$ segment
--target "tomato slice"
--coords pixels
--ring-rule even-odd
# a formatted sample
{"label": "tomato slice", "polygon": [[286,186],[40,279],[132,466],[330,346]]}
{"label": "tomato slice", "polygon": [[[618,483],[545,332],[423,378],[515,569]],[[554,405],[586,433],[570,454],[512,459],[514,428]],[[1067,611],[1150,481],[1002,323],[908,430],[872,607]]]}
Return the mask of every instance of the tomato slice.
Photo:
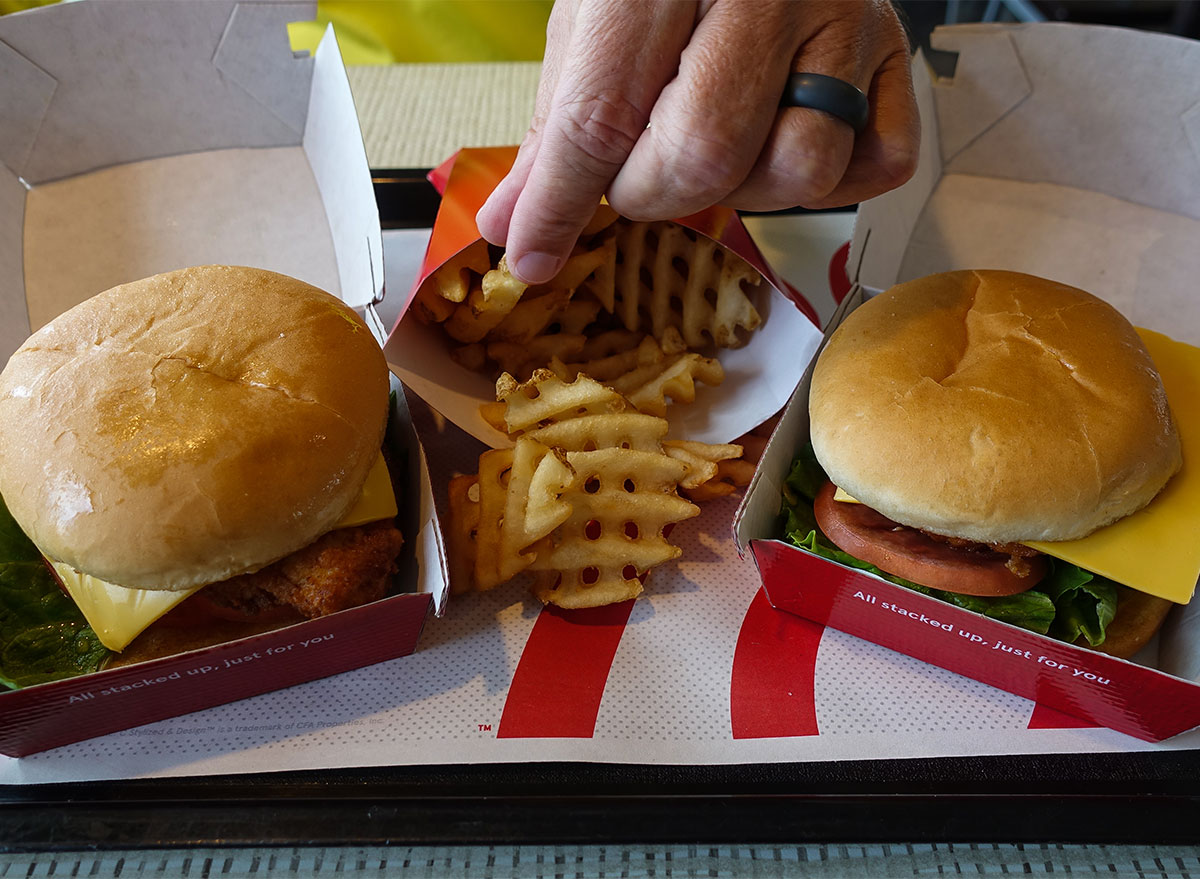
{"label": "tomato slice", "polygon": [[1021,575],[1008,568],[1010,556],[979,545],[969,548],[956,547],[937,540],[916,529],[901,525],[864,504],[834,501],[835,486],[827,481],[814,501],[814,511],[819,525],[827,537],[842,550],[891,574],[934,589],[978,596],[1002,596],[1024,592],[1036,585],[1047,573],[1046,559],[1040,555],[1022,560],[1026,573]]}

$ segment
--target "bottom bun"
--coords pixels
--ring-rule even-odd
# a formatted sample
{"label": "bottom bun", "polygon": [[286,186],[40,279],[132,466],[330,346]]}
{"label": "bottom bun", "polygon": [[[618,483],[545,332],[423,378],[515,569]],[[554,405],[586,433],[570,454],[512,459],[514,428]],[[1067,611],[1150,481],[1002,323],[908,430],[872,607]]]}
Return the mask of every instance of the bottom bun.
{"label": "bottom bun", "polygon": [[[1130,658],[1145,646],[1159,629],[1173,605],[1171,601],[1118,585],[1117,609],[1113,620],[1108,625],[1104,642],[1092,649],[1120,658]],[[1082,640],[1075,642],[1080,646],[1091,647]]]}

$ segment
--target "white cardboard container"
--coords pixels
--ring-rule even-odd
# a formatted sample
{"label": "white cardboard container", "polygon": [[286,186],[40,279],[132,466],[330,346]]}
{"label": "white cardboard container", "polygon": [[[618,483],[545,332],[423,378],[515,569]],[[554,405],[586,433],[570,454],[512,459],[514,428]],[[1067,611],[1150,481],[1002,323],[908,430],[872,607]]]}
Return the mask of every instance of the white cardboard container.
{"label": "white cardboard container", "polygon": [[[778,412],[786,401],[821,337],[812,331],[818,315],[801,293],[790,288],[768,264],[737,215],[725,208],[713,208],[673,221],[741,256],[762,276],[748,293],[763,321],[743,346],[711,352],[722,365],[726,378],[717,386],[698,385],[695,402],[667,407],[672,437],[714,443],[731,442]],[[465,368],[451,357],[452,343],[441,328],[428,326],[403,310],[384,348],[393,371],[417,394],[457,426],[492,448],[511,445],[512,440],[489,424],[480,414],[480,406],[495,400],[495,381],[486,374]],[[404,309],[434,272],[450,258],[481,239],[474,217],[485,200],[513,164],[516,146],[461,149],[430,176],[443,195],[426,254]]]}
{"label": "white cardboard container", "polygon": [[[847,268],[855,286],[832,319],[830,331],[864,298],[894,284],[932,273],[960,269],[1001,268],[1034,273],[1086,289],[1115,305],[1133,324],[1200,346],[1200,300],[1195,293],[1200,256],[1200,42],[1116,28],[1044,23],[1031,25],[966,25],[937,29],[933,48],[958,53],[953,79],[935,80],[920,58],[913,64],[924,135],[918,170],[908,184],[860,206]],[[1161,740],[1200,724],[1200,629],[1197,602],[1174,608],[1156,643],[1133,661],[1117,660],[983,618],[803,552],[779,540],[780,491],[793,457],[808,436],[808,372],[789,403],[734,521],[737,546],[753,551],[772,604],[1072,714],[1147,740]],[[932,635],[921,614],[984,636],[1016,646],[1002,657],[954,635]],[[1172,407],[1200,406],[1200,399],[1172,399]],[[881,609],[904,606],[905,617]]]}
{"label": "white cardboard container", "polygon": [[[169,3],[95,0],[0,17],[0,362],[4,362],[29,334],[72,305],[111,286],[184,266],[218,263],[248,265],[289,274],[337,295],[365,316],[382,342],[382,323],[374,311],[383,296],[382,240],[371,180],[348,80],[331,29],[313,57],[290,50],[286,24],[315,15],[315,3],[214,1]],[[447,592],[444,557],[424,456],[413,431],[403,389],[394,379],[399,401],[392,429],[406,453],[408,494],[401,502],[407,548],[401,568],[402,595],[232,644],[0,694],[0,752],[16,756],[302,682],[412,652],[427,613],[441,613]]]}

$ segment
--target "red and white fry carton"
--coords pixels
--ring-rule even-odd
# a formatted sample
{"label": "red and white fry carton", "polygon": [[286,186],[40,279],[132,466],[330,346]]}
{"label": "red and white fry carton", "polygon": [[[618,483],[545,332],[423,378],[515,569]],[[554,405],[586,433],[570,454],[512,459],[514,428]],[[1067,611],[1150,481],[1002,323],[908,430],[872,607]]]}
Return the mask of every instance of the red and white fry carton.
{"label": "red and white fry carton", "polygon": [[1140,530],[1121,561],[1129,578],[1177,603],[1155,641],[1130,661],[1112,658],[977,615],[797,549],[780,538],[781,489],[795,454],[808,439],[807,374],[795,391],[734,521],[735,540],[754,555],[772,605],[1099,724],[1153,742],[1200,725],[1200,602],[1189,603],[1200,571],[1200,348],[1200,300],[1194,295],[1200,264],[1200,42],[1114,28],[1037,24],[955,26],[934,31],[933,47],[958,54],[953,78],[934,80],[921,58],[913,65],[924,133],[918,172],[906,186],[861,205],[847,267],[854,286],[831,321],[831,329],[867,297],[893,284],[940,271],[977,268],[1022,270],[1081,287],[1109,301],[1139,327],[1167,336],[1149,347],[1163,378],[1184,444],[1184,469],[1144,514],[1158,515],[1167,503],[1171,514]]}
{"label": "red and white fry carton", "polygon": [[[110,0],[63,5],[0,17],[0,363],[6,360],[30,333],[79,301],[115,285],[176,268],[213,263],[249,265],[292,275],[340,296],[379,327],[374,311],[383,287],[381,232],[367,163],[346,74],[331,31],[313,57],[292,55],[286,23],[314,17],[315,3],[162,3]],[[394,597],[255,637],[164,659],[0,693],[0,754],[19,756],[273,690],[411,653],[430,608],[440,613],[447,589],[442,550],[425,463],[401,391],[392,430],[406,464],[400,523],[407,543]]]}
{"label": "red and white fry carton", "polygon": [[[714,354],[725,370],[725,380],[716,387],[699,385],[695,402],[666,408],[673,438],[719,443],[730,442],[781,410],[821,337],[813,331],[817,315],[808,302],[776,275],[767,264],[735,211],[715,208],[675,221],[744,258],[763,278],[749,294],[763,321],[742,347],[720,349]],[[462,149],[429,176],[443,196],[422,267],[385,349],[393,370],[405,384],[450,421],[492,448],[511,444],[507,437],[480,417],[480,405],[495,402],[495,383],[489,376],[460,365],[451,356],[452,342],[440,327],[423,323],[406,310],[419,289],[442,264],[481,239],[474,215],[513,164],[517,147]]]}

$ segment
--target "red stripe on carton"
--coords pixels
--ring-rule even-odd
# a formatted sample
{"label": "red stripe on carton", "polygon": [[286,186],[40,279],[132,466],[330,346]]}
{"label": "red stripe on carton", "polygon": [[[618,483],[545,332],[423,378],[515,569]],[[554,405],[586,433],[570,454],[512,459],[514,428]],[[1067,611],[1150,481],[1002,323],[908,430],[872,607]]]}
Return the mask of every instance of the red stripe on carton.
{"label": "red stripe on carton", "polygon": [[816,556],[778,540],[756,539],[749,543],[773,606],[1032,700],[1047,707],[1150,741],[1162,740],[1200,725],[1200,687],[1160,671],[1054,640],[947,604],[865,573]]}

